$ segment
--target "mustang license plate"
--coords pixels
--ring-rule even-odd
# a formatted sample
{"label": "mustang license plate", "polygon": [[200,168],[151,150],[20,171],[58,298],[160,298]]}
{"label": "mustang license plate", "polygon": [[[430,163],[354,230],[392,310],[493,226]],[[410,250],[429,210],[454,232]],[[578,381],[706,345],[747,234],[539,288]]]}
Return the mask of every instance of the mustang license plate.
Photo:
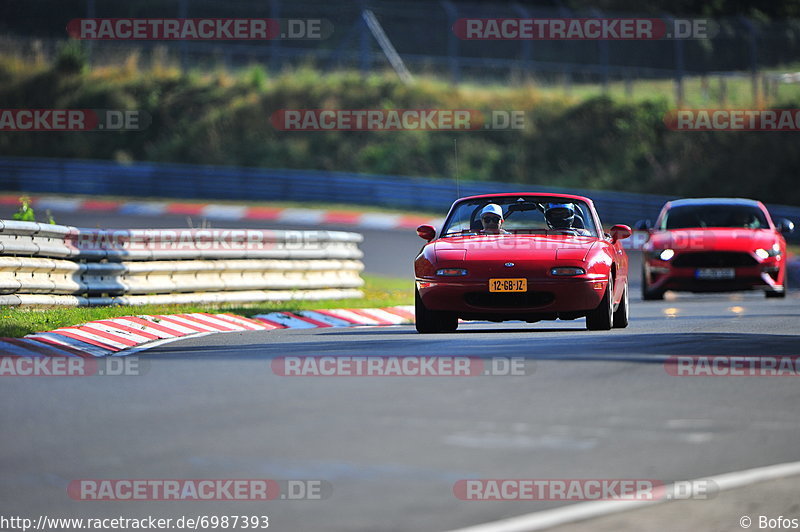
{"label": "mustang license plate", "polygon": [[721,280],[735,279],[735,268],[701,268],[696,270],[696,279]]}
{"label": "mustang license plate", "polygon": [[503,279],[494,278],[489,280],[489,292],[527,292],[527,279],[523,278],[515,278]]}

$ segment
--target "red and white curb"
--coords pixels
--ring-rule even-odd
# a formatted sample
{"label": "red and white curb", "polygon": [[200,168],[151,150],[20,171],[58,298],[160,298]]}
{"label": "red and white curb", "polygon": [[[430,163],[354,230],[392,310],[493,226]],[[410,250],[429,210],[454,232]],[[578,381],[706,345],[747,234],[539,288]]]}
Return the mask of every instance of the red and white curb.
{"label": "red and white curb", "polygon": [[[413,229],[425,223],[439,227],[444,220],[436,218],[398,214],[295,208],[263,207],[250,207],[242,205],[152,201],[137,202],[100,200],[43,196],[31,199],[31,205],[42,210],[48,209],[54,212],[89,212],[147,216],[182,215],[215,220],[235,220],[270,221],[303,225],[342,225],[370,229]],[[19,195],[0,195],[0,206],[19,206]]]}
{"label": "red and white curb", "polygon": [[339,309],[290,312],[276,312],[247,318],[231,314],[192,313],[172,315],[134,316],[99,320],[79,325],[29,335],[23,338],[0,338],[0,356],[18,356],[31,357],[54,356],[90,357],[121,356],[152,348],[172,341],[211,334],[280,329],[397,325],[410,323],[414,321],[413,306],[397,306],[395,307],[359,309]]}

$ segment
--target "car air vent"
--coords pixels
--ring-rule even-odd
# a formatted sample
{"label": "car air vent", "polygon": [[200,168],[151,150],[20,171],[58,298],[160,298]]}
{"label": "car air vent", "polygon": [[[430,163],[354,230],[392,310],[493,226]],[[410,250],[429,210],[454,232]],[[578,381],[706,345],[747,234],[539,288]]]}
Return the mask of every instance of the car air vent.
{"label": "car air vent", "polygon": [[748,253],[736,252],[688,252],[678,254],[673,261],[673,267],[730,267],[753,266],[758,264],[757,260]]}
{"label": "car air vent", "polygon": [[481,292],[471,292],[465,294],[464,298],[467,304],[475,307],[488,308],[534,308],[543,306],[551,303],[554,299],[554,294],[550,292],[501,293]]}

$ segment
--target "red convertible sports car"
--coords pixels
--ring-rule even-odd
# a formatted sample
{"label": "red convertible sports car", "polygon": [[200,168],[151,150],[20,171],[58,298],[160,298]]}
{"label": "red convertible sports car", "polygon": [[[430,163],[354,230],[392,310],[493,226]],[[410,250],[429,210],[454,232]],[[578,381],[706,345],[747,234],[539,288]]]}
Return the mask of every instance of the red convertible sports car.
{"label": "red convertible sports car", "polygon": [[762,202],[746,199],[722,198],[679,199],[665,203],[653,228],[648,221],[637,222],[637,229],[648,229],[649,237],[643,248],[642,293],[643,299],[662,299],[666,290],[678,290],[697,292],[714,292],[759,289],[764,290],[767,297],[784,297],[786,293],[786,243],[783,235],[791,232],[795,227],[791,221],[782,218],[775,225]]}
{"label": "red convertible sports car", "polygon": [[416,328],[419,333],[452,332],[457,329],[459,319],[492,321],[519,320],[530,322],[559,319],[572,320],[585,317],[588,330],[605,330],[628,325],[628,259],[620,241],[632,235],[630,227],[618,224],[605,234],[592,201],[584,197],[564,194],[506,193],[461,198],[454,203],[439,234],[431,225],[421,225],[416,232],[427,242],[415,260],[416,294]]}

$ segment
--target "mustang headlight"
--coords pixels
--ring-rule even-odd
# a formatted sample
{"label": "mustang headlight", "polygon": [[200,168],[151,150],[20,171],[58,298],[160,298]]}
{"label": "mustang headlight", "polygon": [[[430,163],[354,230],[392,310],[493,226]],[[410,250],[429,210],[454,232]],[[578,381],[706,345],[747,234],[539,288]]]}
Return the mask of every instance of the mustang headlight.
{"label": "mustang headlight", "polygon": [[443,268],[436,271],[436,276],[466,276],[469,272],[465,269],[451,268]]}
{"label": "mustang headlight", "polygon": [[556,276],[576,276],[585,274],[586,272],[583,268],[577,267],[555,267],[550,270],[550,274]]}
{"label": "mustang headlight", "polygon": [[769,249],[771,250],[766,250],[762,248],[756,249],[754,253],[758,257],[763,260],[768,258],[776,256],[780,254],[780,244],[776,243]]}
{"label": "mustang headlight", "polygon": [[672,259],[673,258],[675,254],[674,250],[670,249],[665,249],[659,253],[658,256],[659,259],[664,261],[668,261]]}
{"label": "mustang headlight", "polygon": [[648,252],[649,257],[655,259],[665,261],[669,261],[674,257],[675,253],[673,249],[655,249]]}

